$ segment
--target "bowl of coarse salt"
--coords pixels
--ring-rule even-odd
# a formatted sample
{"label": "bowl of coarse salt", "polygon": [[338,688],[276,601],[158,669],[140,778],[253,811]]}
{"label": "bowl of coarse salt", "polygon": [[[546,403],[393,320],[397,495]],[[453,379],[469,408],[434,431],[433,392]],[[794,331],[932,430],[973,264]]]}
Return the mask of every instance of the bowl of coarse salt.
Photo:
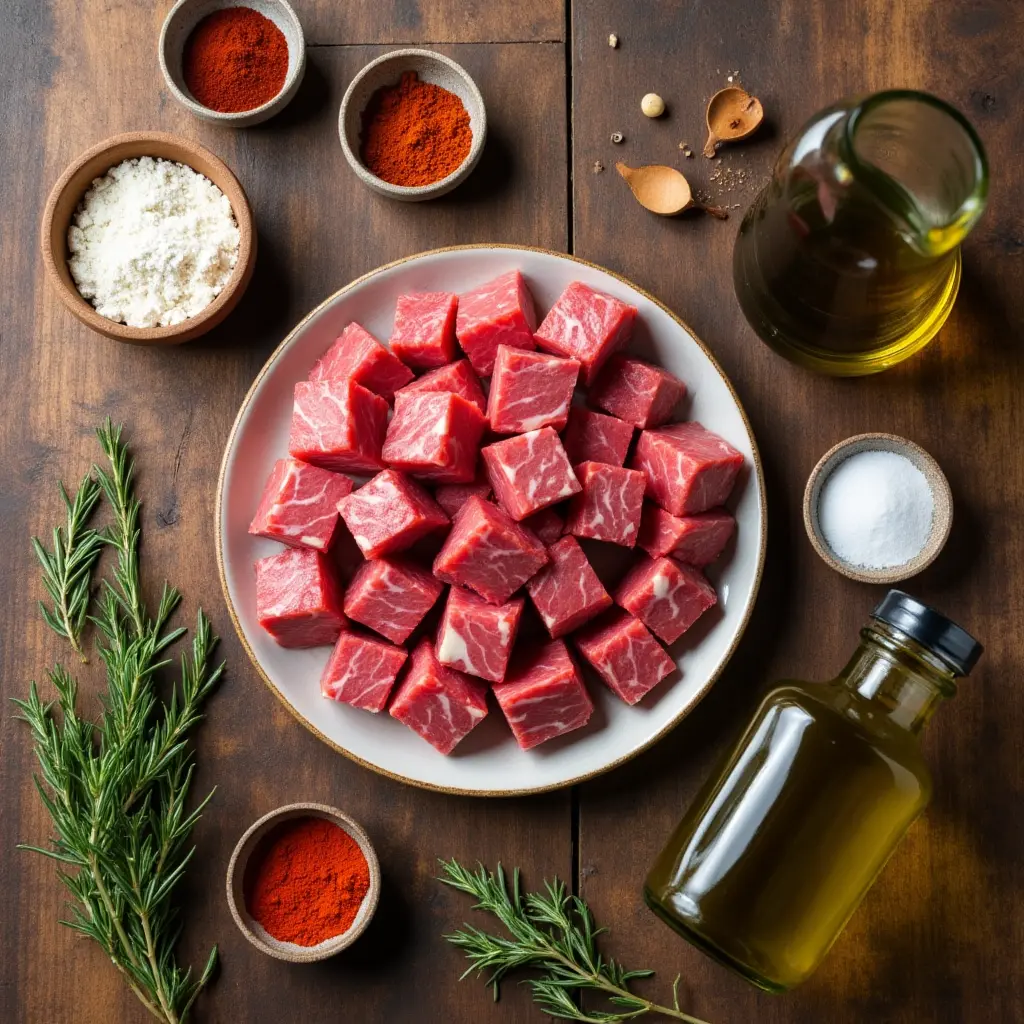
{"label": "bowl of coarse salt", "polygon": [[814,468],[805,488],[803,512],[806,531],[814,549],[829,566],[849,578],[867,583],[892,584],[914,576],[933,562],[947,542],[953,519],[952,494],[947,480],[935,459],[915,443],[892,434],[872,433],[853,436],[827,451]]}
{"label": "bowl of coarse salt", "polygon": [[164,132],[137,132],[115,136],[86,151],[60,176],[47,201],[41,227],[41,249],[48,276],[67,309],[90,329],[118,341],[144,345],[176,344],[191,340],[215,327],[234,309],[248,285],[255,267],[256,237],[251,210],[242,186],[224,163],[200,145]]}

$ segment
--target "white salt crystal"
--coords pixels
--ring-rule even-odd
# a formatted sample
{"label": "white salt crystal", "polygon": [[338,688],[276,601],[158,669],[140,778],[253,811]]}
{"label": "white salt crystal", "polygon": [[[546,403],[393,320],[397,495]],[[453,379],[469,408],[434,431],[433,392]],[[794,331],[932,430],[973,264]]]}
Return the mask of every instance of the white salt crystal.
{"label": "white salt crystal", "polygon": [[933,525],[934,499],[925,475],[906,456],[886,451],[864,451],[848,457],[827,477],[820,491],[818,510],[819,525],[826,543],[841,560],[863,568],[884,569],[902,565],[916,557],[927,543]]}

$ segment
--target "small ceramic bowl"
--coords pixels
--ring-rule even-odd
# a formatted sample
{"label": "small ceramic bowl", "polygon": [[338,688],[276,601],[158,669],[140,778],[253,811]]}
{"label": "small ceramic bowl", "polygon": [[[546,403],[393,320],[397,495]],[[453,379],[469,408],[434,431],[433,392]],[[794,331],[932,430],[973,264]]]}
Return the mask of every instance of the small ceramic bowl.
{"label": "small ceramic bowl", "polygon": [[[52,189],[44,210],[41,228],[41,248],[47,274],[60,299],[73,315],[93,330],[114,340],[143,345],[178,344],[200,336],[218,324],[234,309],[249,283],[255,266],[256,236],[252,213],[242,186],[225,164],[210,152],[197,144],[170,134],[157,132],[135,132],[112,137],[89,149],[68,167]],[[78,291],[69,271],[67,236],[74,212],[94,180],[122,161],[143,156],[167,159],[187,165],[213,182],[229,199],[240,233],[238,260],[232,274],[224,288],[208,306],[195,316],[178,324],[161,327],[133,327],[103,317]]]}
{"label": "small ceramic bowl", "polygon": [[[478,162],[483,150],[486,136],[486,117],[483,99],[473,79],[459,64],[447,57],[432,51],[420,49],[401,49],[381,56],[362,69],[351,82],[343,97],[339,117],[339,134],[344,155],[355,173],[368,187],[389,198],[410,202],[421,201],[438,197],[454,189],[468,177]],[[412,187],[391,184],[374,175],[359,158],[362,115],[372,96],[379,88],[396,85],[404,72],[415,71],[422,81],[438,85],[460,97],[469,115],[472,137],[470,151],[461,165],[448,176],[429,185]]]}
{"label": "small ceramic bowl", "polygon": [[263,122],[281,111],[292,99],[300,86],[306,67],[304,34],[297,15],[286,0],[245,0],[243,5],[257,11],[272,21],[283,33],[287,42],[289,59],[285,80],[280,92],[260,107],[236,113],[217,112],[196,101],[185,84],[182,69],[184,47],[192,31],[201,20],[215,11],[240,5],[240,0],[178,0],[165,19],[161,32],[158,50],[160,66],[167,86],[173,96],[196,116],[204,120],[230,127],[249,127]]}
{"label": "small ceramic bowl", "polygon": [[[834,570],[855,581],[888,585],[905,580],[921,572],[934,561],[946,543],[952,526],[953,512],[952,494],[947,480],[935,459],[915,443],[898,436],[884,433],[868,433],[851,437],[841,442],[825,453],[811,472],[804,492],[803,511],[806,532],[817,554]],[[934,506],[932,529],[925,546],[915,558],[898,566],[881,569],[871,569],[855,565],[839,558],[826,542],[818,521],[818,507],[821,490],[828,477],[846,458],[865,451],[880,451],[891,452],[904,456],[923,473],[931,489]]]}
{"label": "small ceramic bowl", "polygon": [[[235,922],[247,940],[260,951],[278,959],[296,963],[310,963],[331,957],[353,944],[366,929],[377,907],[381,884],[379,863],[370,839],[358,823],[336,808],[316,803],[295,803],[278,808],[259,819],[244,833],[233,851],[227,871],[226,888],[229,907]],[[347,931],[315,946],[308,947],[280,941],[272,937],[249,915],[244,898],[244,881],[247,864],[262,838],[284,822],[301,817],[319,817],[330,821],[341,828],[357,843],[369,866],[369,887],[353,923]]]}

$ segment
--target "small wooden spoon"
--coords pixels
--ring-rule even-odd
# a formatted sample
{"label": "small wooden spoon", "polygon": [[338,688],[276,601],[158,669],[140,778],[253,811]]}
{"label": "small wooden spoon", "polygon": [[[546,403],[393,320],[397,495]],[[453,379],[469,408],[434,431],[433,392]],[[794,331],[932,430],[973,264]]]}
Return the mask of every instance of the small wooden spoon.
{"label": "small wooden spoon", "polygon": [[645,209],[663,216],[674,216],[688,209],[698,209],[722,220],[729,218],[727,211],[720,207],[705,205],[694,199],[688,182],[681,172],[669,166],[661,165],[650,165],[637,168],[632,168],[620,162],[615,165],[619,173],[628,183],[636,199]]}
{"label": "small wooden spoon", "polygon": [[703,156],[713,158],[716,154],[718,144],[737,141],[750,136],[762,123],[764,114],[761,102],[741,88],[732,86],[718,91],[709,101],[706,117],[709,134],[703,150]]}

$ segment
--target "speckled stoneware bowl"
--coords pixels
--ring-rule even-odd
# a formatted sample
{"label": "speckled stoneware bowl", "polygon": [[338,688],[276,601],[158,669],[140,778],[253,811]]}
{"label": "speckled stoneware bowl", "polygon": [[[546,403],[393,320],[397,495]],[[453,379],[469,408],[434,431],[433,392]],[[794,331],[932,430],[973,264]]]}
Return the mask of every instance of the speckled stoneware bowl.
{"label": "speckled stoneware bowl", "polygon": [[[482,153],[486,136],[486,117],[483,99],[473,79],[459,64],[447,57],[429,50],[417,49],[401,49],[381,56],[362,69],[351,82],[342,100],[339,117],[339,132],[342,148],[347,161],[361,181],[376,192],[393,199],[412,202],[436,198],[454,189],[470,175]],[[438,85],[460,97],[470,117],[472,140],[470,150],[465,160],[452,174],[430,185],[411,187],[394,185],[380,179],[367,168],[360,158],[360,138],[362,127],[362,114],[373,94],[381,87],[397,85],[403,73],[414,70],[422,81]]]}
{"label": "speckled stoneware bowl", "polygon": [[[286,0],[217,0],[178,0],[164,21],[158,47],[160,67],[171,94],[197,117],[215,123],[231,127],[248,127],[265,121],[279,112],[291,101],[300,86],[306,67],[304,34],[297,15]],[[288,46],[289,62],[284,84],[277,95],[262,106],[246,111],[234,113],[217,112],[197,102],[185,85],[182,70],[182,58],[186,41],[197,24],[208,15],[218,10],[239,6],[254,9],[275,23],[284,35]]]}
{"label": "speckled stoneware bowl", "polygon": [[[919,446],[899,436],[885,433],[868,433],[851,437],[841,442],[825,453],[811,472],[804,493],[803,512],[806,532],[817,554],[834,570],[855,581],[888,585],[908,579],[919,573],[934,561],[946,543],[952,526],[953,512],[952,494],[947,480],[936,460]],[[913,559],[899,566],[881,569],[870,569],[855,565],[839,558],[826,542],[819,525],[818,510],[821,489],[829,476],[846,458],[866,451],[886,451],[904,456],[923,473],[932,492],[934,511],[931,534],[922,551]]]}
{"label": "speckled stoneware bowl", "polygon": [[[379,863],[372,843],[360,825],[341,811],[330,806],[316,803],[295,803],[278,808],[259,819],[244,833],[233,851],[227,871],[226,886],[228,904],[235,922],[245,937],[254,947],[272,957],[294,963],[310,963],[331,957],[354,943],[365,930],[373,916],[379,900],[381,881]],[[274,939],[250,916],[246,907],[244,893],[245,872],[250,858],[265,835],[285,822],[300,817],[319,817],[330,821],[344,830],[357,844],[366,859],[369,869],[369,887],[354,921],[348,930],[315,946],[303,946]]]}

